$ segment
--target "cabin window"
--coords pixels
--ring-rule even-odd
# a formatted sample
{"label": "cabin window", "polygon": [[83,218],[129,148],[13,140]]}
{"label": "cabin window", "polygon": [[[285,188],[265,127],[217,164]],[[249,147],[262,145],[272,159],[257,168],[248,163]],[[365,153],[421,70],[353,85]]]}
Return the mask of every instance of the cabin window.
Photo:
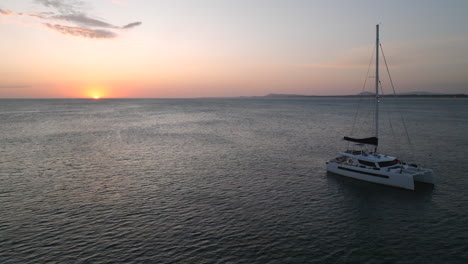
{"label": "cabin window", "polygon": [[374,162],[370,162],[361,160],[358,160],[360,164],[365,165],[365,166],[376,167],[375,163]]}
{"label": "cabin window", "polygon": [[380,162],[378,163],[380,167],[386,167],[393,166],[399,163],[398,162],[396,159],[394,160],[384,162]]}

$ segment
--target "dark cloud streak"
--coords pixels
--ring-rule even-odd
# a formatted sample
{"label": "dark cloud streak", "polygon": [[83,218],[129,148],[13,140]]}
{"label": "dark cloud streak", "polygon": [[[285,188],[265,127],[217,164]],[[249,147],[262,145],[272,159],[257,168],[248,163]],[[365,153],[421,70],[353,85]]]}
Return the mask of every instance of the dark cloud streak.
{"label": "dark cloud streak", "polygon": [[80,10],[79,12],[80,7],[84,5],[84,1],[70,0],[36,0],[34,1],[46,7],[51,7],[57,9],[60,13],[65,14],[72,14],[80,12]]}
{"label": "dark cloud streak", "polygon": [[131,23],[126,25],[121,28],[123,29],[128,29],[136,27],[142,24],[142,22],[133,22],[135,23]]}
{"label": "dark cloud streak", "polygon": [[78,27],[70,27],[56,24],[54,25],[47,23],[43,24],[49,28],[58,32],[65,35],[69,35],[83,37],[87,38],[104,39],[110,39],[114,38],[118,36],[116,33],[106,30],[100,30],[86,29]]}
{"label": "dark cloud streak", "polygon": [[49,18],[60,20],[63,20],[78,24],[84,26],[89,26],[105,28],[119,28],[119,27],[99,20],[88,17],[84,14],[74,14],[70,15],[63,15],[53,16]]}
{"label": "dark cloud streak", "polygon": [[[135,22],[127,24],[123,26],[117,26],[95,18],[84,12],[83,7],[87,4],[83,1],[77,0],[33,0],[37,3],[50,9],[46,12],[24,13],[14,13],[7,9],[0,9],[0,15],[9,16],[25,16],[37,19],[42,20],[41,24],[50,29],[62,34],[79,37],[99,39],[110,39],[115,38],[119,35],[114,31],[134,28],[142,24],[142,22]],[[65,25],[53,23],[51,21],[67,23]],[[32,22],[37,24],[39,22]]]}

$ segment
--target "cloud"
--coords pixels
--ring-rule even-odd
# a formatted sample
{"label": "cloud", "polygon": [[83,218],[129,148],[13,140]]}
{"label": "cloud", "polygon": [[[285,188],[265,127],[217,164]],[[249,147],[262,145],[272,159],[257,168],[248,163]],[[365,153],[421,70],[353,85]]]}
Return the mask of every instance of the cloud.
{"label": "cloud", "polygon": [[84,2],[83,1],[73,0],[36,0],[34,1],[46,7],[49,7],[57,9],[60,13],[74,13],[79,12],[80,7],[84,6]]}
{"label": "cloud", "polygon": [[27,14],[27,15],[33,18],[43,19],[47,19],[47,15],[46,15],[39,13],[31,13]]}
{"label": "cloud", "polygon": [[93,17],[87,13],[84,9],[86,2],[78,0],[33,0],[38,4],[49,9],[49,10],[41,12],[21,13],[15,13],[7,9],[0,9],[0,15],[9,16],[17,16],[17,21],[13,22],[23,24],[32,23],[20,21],[18,17],[29,17],[29,19],[37,20],[33,23],[40,23],[47,28],[62,34],[80,37],[98,39],[110,39],[118,37],[117,30],[130,29],[136,27],[142,24],[142,22],[133,22],[122,26],[118,26]]}
{"label": "cloud", "polygon": [[29,85],[0,85],[0,89],[20,89],[33,87]]}
{"label": "cloud", "polygon": [[78,25],[95,27],[108,28],[118,28],[120,27],[99,20],[88,17],[84,14],[73,14],[69,15],[63,15],[53,16],[49,18],[60,20],[63,20],[78,24]]}
{"label": "cloud", "polygon": [[13,15],[13,14],[14,13],[9,10],[5,10],[0,8],[0,14],[1,14],[6,16]]}
{"label": "cloud", "polygon": [[125,29],[128,29],[138,26],[142,24],[142,22],[133,22],[135,23],[131,23],[126,25],[121,28]]}
{"label": "cloud", "polygon": [[48,24],[50,23],[45,23],[44,25],[49,28],[58,32],[65,35],[69,35],[88,38],[105,39],[109,39],[117,37],[117,34],[113,32],[106,30],[98,30],[86,29],[78,27],[70,27],[56,24],[54,25]]}

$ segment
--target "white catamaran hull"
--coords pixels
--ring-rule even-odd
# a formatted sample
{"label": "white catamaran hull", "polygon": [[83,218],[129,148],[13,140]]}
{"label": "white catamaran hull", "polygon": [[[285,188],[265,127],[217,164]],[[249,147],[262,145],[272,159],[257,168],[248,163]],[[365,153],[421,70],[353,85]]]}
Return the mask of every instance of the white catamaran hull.
{"label": "white catamaran hull", "polygon": [[358,167],[332,162],[328,162],[327,171],[337,174],[361,180],[390,186],[402,188],[410,190],[414,190],[414,182],[416,181],[434,184],[432,170],[425,169],[418,171],[409,171],[406,169],[393,171],[389,171],[384,169],[376,170],[369,168],[356,168]]}

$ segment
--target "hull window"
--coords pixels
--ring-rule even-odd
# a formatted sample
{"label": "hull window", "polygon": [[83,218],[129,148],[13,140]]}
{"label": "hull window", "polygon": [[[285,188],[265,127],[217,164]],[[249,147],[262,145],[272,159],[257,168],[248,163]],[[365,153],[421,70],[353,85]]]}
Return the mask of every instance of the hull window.
{"label": "hull window", "polygon": [[376,167],[375,163],[374,162],[370,162],[362,160],[358,160],[360,164],[371,167]]}
{"label": "hull window", "polygon": [[396,159],[394,160],[384,162],[380,162],[378,163],[380,167],[386,167],[393,166],[398,164],[398,162]]}

